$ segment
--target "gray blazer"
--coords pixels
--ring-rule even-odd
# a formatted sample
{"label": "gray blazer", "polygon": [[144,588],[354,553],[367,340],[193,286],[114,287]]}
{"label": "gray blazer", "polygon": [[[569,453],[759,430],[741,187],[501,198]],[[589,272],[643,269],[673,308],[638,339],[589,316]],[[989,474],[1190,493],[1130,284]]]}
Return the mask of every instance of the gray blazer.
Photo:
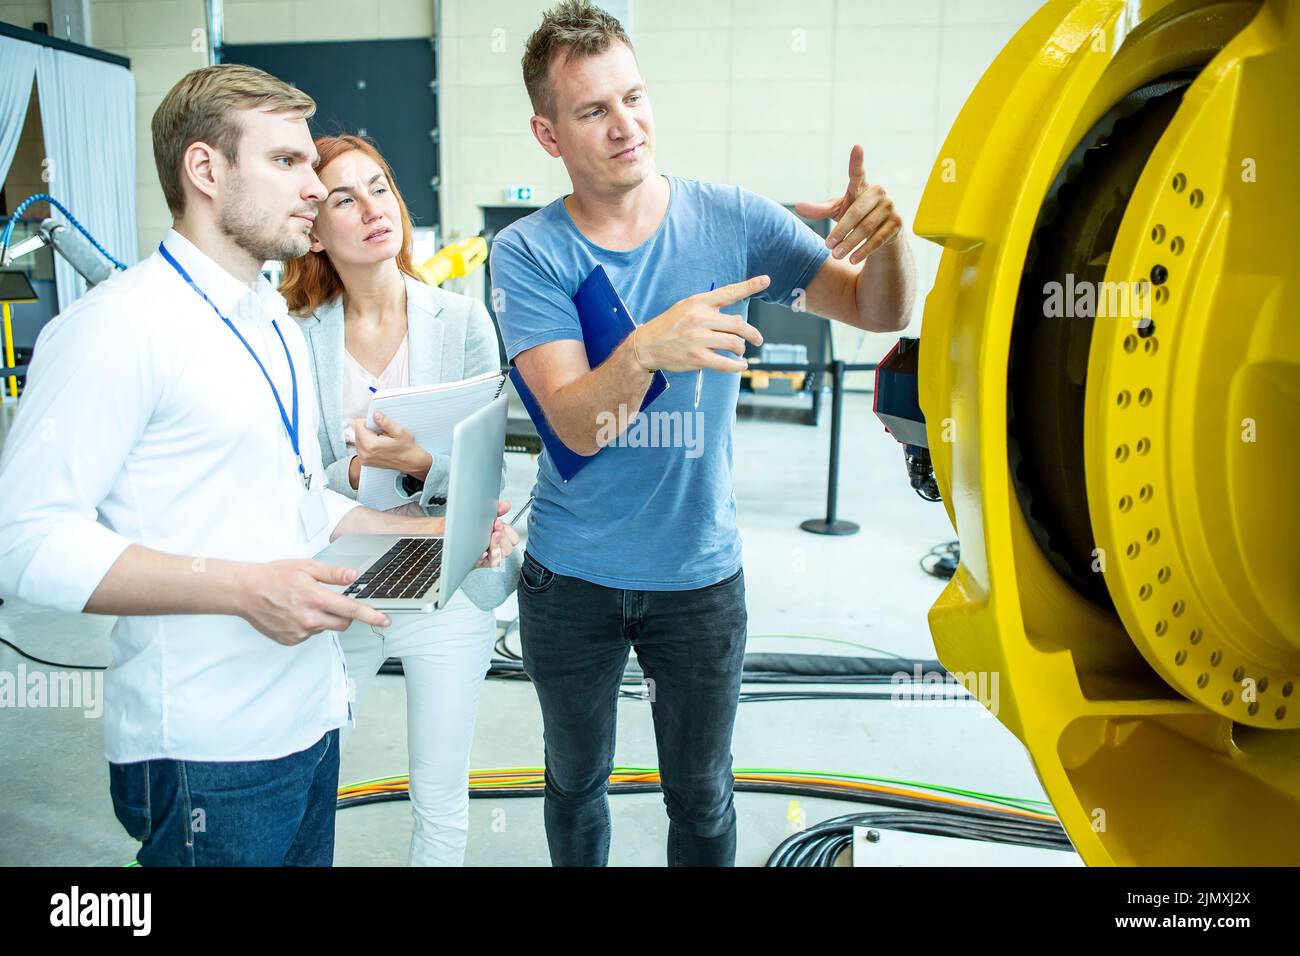
{"label": "gray blazer", "polygon": [[[409,380],[411,385],[433,384],[463,379],[499,369],[499,351],[492,322],[483,304],[474,298],[452,293],[404,275],[407,293]],[[297,317],[306,339],[317,392],[318,410],[318,438],[329,488],[354,499],[357,494],[348,477],[351,455],[343,438],[344,322],[343,298],[340,294],[310,315]],[[481,609],[489,610],[503,603],[516,586],[522,559],[521,548],[506,559],[501,568],[471,571],[462,586],[468,598]],[[450,457],[436,453],[422,489],[406,497],[418,503],[427,516],[444,514],[449,479]],[[504,487],[506,476],[504,463],[500,484]]]}

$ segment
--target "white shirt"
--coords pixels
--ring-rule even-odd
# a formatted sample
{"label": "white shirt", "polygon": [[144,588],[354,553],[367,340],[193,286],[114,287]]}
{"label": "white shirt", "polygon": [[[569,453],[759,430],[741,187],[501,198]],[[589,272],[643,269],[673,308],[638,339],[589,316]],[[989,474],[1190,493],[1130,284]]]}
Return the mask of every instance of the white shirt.
{"label": "white shirt", "polygon": [[[324,489],[326,526],[309,539],[299,515],[305,488],[268,383],[243,344],[158,252],[95,288],[46,325],[38,339],[24,397],[0,459],[0,593],[78,613],[122,552],[133,542],[161,552],[195,557],[194,572],[201,575],[204,559],[257,562],[313,556],[355,501]],[[348,719],[347,677],[336,633],[326,631],[292,647],[277,644],[234,615],[121,616],[111,635],[112,664],[106,675],[104,715],[107,759],[117,763],[159,758],[214,761],[275,759],[304,749]],[[286,354],[271,322],[276,319],[297,370],[300,450],[315,493],[325,485],[317,434],[315,389],[304,338],[281,297],[262,276],[255,293],[172,229],[165,237],[166,248],[257,351],[291,415],[292,392]]]}
{"label": "white shirt", "polygon": [[[357,418],[367,418],[370,402],[377,390],[406,387],[409,383],[408,337],[404,336],[397,350],[383,371],[377,377],[371,374],[344,348],[342,408],[346,417],[342,424],[344,439],[349,449],[355,449],[355,436],[354,423]],[[417,501],[409,501],[401,505],[386,509],[387,513],[419,517],[425,514]]]}
{"label": "white shirt", "polygon": [[409,383],[408,337],[404,336],[398,348],[386,367],[378,376],[373,375],[344,348],[342,407],[345,418],[341,425],[346,443],[351,447],[355,444],[353,425],[354,419],[367,417],[370,402],[377,390],[406,387]]}

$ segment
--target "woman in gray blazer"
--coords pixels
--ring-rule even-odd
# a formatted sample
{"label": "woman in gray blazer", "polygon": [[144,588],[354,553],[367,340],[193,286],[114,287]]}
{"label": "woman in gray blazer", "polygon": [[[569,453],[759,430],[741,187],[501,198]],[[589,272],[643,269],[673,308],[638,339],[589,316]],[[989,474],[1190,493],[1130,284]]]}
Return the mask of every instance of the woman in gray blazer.
{"label": "woman in gray blazer", "polygon": [[[424,451],[400,423],[375,416],[382,435],[364,427],[369,396],[378,389],[454,381],[500,369],[497,339],[483,303],[430,286],[416,276],[411,261],[411,221],[385,161],[368,141],[354,136],[317,138],[318,173],[330,193],[317,211],[310,253],[287,263],[281,290],[306,334],[319,406],[319,440],[329,488],[356,497],[361,467],[371,465],[401,472],[405,502],[398,510],[435,515],[445,511],[450,462],[448,456]],[[473,570],[445,609],[432,614],[398,615],[384,631],[356,624],[341,636],[355,698],[387,657],[401,657],[406,682],[410,791],[414,827],[408,860],[413,865],[461,865],[468,827],[467,774],[479,693],[497,632],[493,609],[507,598],[517,583],[521,555],[517,550],[497,566]]]}

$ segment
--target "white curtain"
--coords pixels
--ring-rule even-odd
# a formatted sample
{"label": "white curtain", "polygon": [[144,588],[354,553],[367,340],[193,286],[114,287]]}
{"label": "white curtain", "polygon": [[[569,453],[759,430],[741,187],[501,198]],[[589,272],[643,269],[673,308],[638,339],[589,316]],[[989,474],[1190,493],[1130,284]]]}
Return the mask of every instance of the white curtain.
{"label": "white curtain", "polygon": [[[28,108],[39,46],[0,35],[0,64],[4,65],[0,73],[0,184],[5,181],[16,151]],[[9,202],[18,203],[23,197],[11,197]]]}
{"label": "white curtain", "polygon": [[[60,50],[39,46],[36,73],[39,102],[50,175],[47,191],[65,206],[110,254],[128,266],[138,260],[135,143],[135,81],[128,68]],[[85,293],[85,282],[60,256],[54,258],[60,312]],[[63,215],[54,209],[54,218],[63,219]]]}

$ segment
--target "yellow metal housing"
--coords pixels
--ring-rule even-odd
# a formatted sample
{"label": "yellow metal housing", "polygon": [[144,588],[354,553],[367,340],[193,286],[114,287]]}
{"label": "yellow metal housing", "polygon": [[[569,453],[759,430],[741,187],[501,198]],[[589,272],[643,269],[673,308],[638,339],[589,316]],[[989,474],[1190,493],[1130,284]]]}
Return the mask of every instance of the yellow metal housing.
{"label": "yellow metal housing", "polygon": [[[1300,141],[1293,113],[1300,86],[1300,5],[1291,2],[1058,0],[1043,7],[1018,33],[985,74],[952,128],[927,185],[914,230],[944,247],[937,280],[925,303],[919,392],[937,478],[961,545],[961,565],[929,615],[939,655],[949,670],[1000,674],[999,719],[1022,741],[1075,846],[1088,864],[1294,864],[1300,862],[1300,511],[1287,483],[1300,472],[1300,325],[1295,320],[1300,192],[1293,168]],[[1013,489],[1008,460],[1008,364],[1014,314],[1032,232],[1050,185],[1081,138],[1122,96],[1185,68],[1200,70],[1151,154],[1129,201],[1106,266],[1106,280],[1150,292],[1149,316],[1097,317],[1087,361],[1084,476],[1097,564],[1115,609],[1088,601],[1056,571],[1034,539]]]}

